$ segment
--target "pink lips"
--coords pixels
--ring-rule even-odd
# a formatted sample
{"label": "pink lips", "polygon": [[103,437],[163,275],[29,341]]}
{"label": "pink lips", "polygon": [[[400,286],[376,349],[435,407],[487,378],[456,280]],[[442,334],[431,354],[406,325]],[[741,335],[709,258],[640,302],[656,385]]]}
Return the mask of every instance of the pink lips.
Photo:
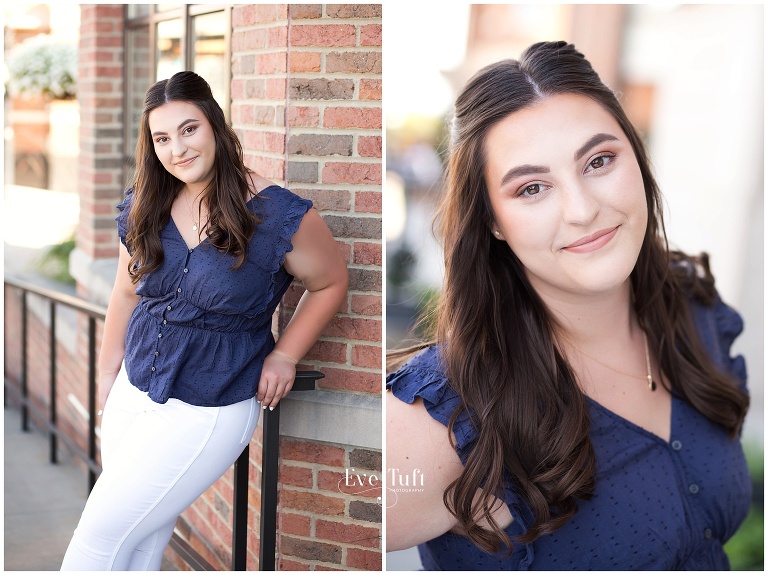
{"label": "pink lips", "polygon": [[600,249],[612,240],[618,229],[618,225],[617,227],[600,230],[588,236],[586,236],[563,248],[564,249],[574,253],[588,253]]}
{"label": "pink lips", "polygon": [[197,156],[192,158],[175,163],[174,165],[180,167],[184,167],[188,165],[192,162],[197,158]]}

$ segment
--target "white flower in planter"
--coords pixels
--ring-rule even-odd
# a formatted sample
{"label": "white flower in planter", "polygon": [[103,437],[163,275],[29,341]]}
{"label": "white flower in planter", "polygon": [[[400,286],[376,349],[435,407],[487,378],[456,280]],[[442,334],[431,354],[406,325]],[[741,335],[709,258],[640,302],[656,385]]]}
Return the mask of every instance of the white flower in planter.
{"label": "white flower in planter", "polygon": [[78,57],[75,43],[60,40],[48,35],[42,34],[26,40],[13,48],[7,61],[8,75],[7,89],[12,96],[35,96],[42,95],[51,99],[75,99]]}

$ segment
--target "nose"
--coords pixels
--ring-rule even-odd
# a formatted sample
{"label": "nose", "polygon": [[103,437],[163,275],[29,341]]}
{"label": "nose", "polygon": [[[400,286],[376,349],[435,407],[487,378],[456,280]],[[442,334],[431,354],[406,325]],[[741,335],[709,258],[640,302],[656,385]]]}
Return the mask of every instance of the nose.
{"label": "nose", "polygon": [[562,212],[564,221],[574,225],[584,226],[590,224],[596,217],[600,209],[600,204],[593,191],[586,185],[582,182],[573,182],[565,187],[563,193]]}
{"label": "nose", "polygon": [[188,148],[181,139],[176,138],[172,142],[172,152],[173,156],[178,157],[182,156],[186,152]]}

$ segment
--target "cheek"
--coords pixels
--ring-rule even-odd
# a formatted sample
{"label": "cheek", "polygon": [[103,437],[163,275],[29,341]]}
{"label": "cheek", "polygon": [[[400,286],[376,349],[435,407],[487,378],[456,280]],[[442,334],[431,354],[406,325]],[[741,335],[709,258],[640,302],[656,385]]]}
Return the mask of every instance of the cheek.
{"label": "cheek", "polygon": [[522,261],[526,260],[528,254],[539,253],[543,250],[549,250],[556,230],[546,209],[525,209],[508,213],[503,221],[503,227],[505,231],[505,239],[510,247]]}
{"label": "cheek", "polygon": [[625,210],[629,216],[634,216],[645,225],[648,210],[646,200],[645,191],[642,178],[638,168],[636,172],[630,173],[625,179],[622,186],[626,193],[622,195],[622,201]]}
{"label": "cheek", "polygon": [[169,165],[169,154],[165,148],[155,147],[154,151],[156,156],[163,166],[167,168]]}

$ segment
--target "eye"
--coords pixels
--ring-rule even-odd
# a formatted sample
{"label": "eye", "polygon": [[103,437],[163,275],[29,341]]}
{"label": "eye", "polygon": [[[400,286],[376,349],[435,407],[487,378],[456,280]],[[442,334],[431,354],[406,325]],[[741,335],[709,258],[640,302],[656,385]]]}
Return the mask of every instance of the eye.
{"label": "eye", "polygon": [[184,135],[188,135],[194,133],[197,127],[196,125],[192,126],[188,126],[183,129],[182,134]]}
{"label": "eye", "polygon": [[545,189],[545,185],[538,183],[532,183],[525,186],[518,191],[518,196],[528,196],[528,197],[537,195]]}
{"label": "eye", "polygon": [[161,136],[155,139],[156,144],[157,143],[160,144],[165,143],[168,139],[167,137]]}
{"label": "eye", "polygon": [[608,154],[602,154],[597,156],[590,160],[585,170],[585,173],[592,171],[599,170],[609,165],[614,160],[615,156]]}

